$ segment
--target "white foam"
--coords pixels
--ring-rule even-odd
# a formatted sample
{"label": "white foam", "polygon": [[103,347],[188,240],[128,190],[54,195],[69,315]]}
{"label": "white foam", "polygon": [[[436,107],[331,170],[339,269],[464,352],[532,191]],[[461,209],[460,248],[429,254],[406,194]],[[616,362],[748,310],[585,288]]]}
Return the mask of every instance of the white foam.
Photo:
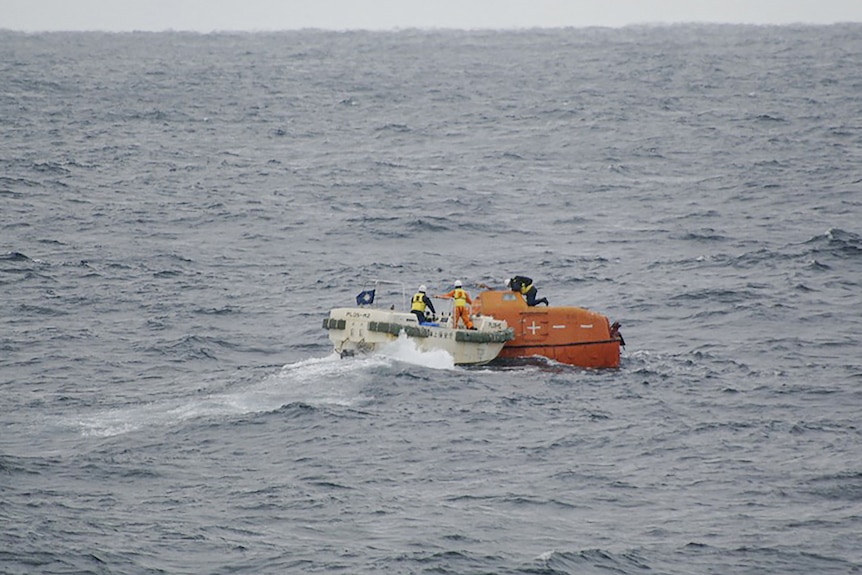
{"label": "white foam", "polygon": [[365,399],[361,394],[361,375],[376,367],[391,364],[391,359],[378,356],[365,356],[342,361],[336,353],[325,357],[308,359],[283,366],[281,370],[255,383],[223,393],[180,397],[162,401],[106,410],[74,420],[71,425],[80,429],[83,435],[106,437],[128,433],[151,427],[167,427],[191,420],[213,417],[233,417],[247,414],[272,412],[292,403],[303,403],[314,406],[329,405],[347,406]]}
{"label": "white foam", "polygon": [[376,368],[390,366],[394,360],[434,369],[454,369],[454,358],[444,350],[420,351],[414,342],[402,334],[399,339],[381,348],[380,353],[360,356],[342,360],[336,352],[324,357],[309,358],[284,366],[278,371],[255,383],[223,393],[194,395],[102,411],[66,423],[79,429],[84,436],[110,437],[153,427],[166,427],[197,419],[241,416],[246,414],[272,412],[292,403],[302,403],[314,406],[347,406],[370,399],[362,395],[363,375]]}
{"label": "white foam", "polygon": [[418,349],[415,341],[407,337],[403,331],[396,340],[380,347],[378,354],[395,360],[422,366],[427,368],[447,370],[455,367],[453,356],[443,349],[425,351]]}

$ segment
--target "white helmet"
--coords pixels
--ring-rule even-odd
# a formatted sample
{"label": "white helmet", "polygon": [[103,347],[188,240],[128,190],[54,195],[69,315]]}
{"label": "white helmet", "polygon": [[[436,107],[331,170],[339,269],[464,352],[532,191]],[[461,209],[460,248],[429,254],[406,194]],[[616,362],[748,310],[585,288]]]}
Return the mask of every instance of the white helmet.
{"label": "white helmet", "polygon": [[454,282],[454,286],[457,287],[462,287],[462,283],[461,280],[457,280]]}
{"label": "white helmet", "polygon": [[510,287],[511,283],[511,278],[506,278],[504,282],[504,283],[506,287]]}
{"label": "white helmet", "polygon": [[420,285],[418,289],[419,292],[425,293],[427,289],[425,285]]}

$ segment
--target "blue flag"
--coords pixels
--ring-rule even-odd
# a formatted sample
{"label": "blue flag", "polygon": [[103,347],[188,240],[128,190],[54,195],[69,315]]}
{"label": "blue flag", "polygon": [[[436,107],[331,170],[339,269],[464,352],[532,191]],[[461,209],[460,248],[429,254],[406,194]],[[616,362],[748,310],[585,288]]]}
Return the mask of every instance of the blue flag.
{"label": "blue flag", "polygon": [[365,290],[359,293],[356,297],[356,305],[365,305],[372,304],[374,300],[375,294],[375,290],[373,289],[371,290]]}

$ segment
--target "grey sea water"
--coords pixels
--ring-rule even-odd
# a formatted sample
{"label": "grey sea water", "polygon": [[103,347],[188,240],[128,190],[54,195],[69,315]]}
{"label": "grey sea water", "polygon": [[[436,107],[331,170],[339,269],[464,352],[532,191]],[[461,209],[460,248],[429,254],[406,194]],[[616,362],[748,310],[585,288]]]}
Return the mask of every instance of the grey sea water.
{"label": "grey sea water", "polygon": [[[862,571],[862,360],[859,355],[862,326],[862,25],[760,27],[690,26],[502,32],[298,32],[271,34],[0,34],[0,573],[359,573],[546,574],[857,573]],[[321,322],[331,307],[347,305],[375,277],[442,290],[461,278],[472,292],[517,273],[531,275],[552,304],[582,305],[622,322],[627,344],[619,370],[590,371],[544,362],[461,370],[410,349],[345,361],[334,357]]]}

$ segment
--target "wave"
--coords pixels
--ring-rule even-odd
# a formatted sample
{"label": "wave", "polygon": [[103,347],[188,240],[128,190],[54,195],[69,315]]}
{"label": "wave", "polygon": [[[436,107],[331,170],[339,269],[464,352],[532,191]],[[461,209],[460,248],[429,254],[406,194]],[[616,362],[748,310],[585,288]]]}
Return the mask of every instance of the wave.
{"label": "wave", "polygon": [[20,252],[15,251],[11,251],[4,254],[0,254],[0,262],[6,261],[11,262],[34,261],[24,254]]}
{"label": "wave", "polygon": [[623,575],[654,573],[673,574],[708,573],[716,572],[716,565],[722,565],[724,571],[736,573],[842,573],[855,572],[857,566],[851,562],[794,548],[745,546],[721,548],[692,541],[680,549],[658,549],[642,548],[623,551],[615,551],[598,548],[576,551],[553,550],[538,556],[533,563],[517,571],[546,575],[576,574],[580,575],[616,573]]}
{"label": "wave", "polygon": [[810,493],[824,498],[830,500],[841,501],[862,502],[862,471],[847,471],[840,473],[827,475],[815,478],[808,481],[805,489]]}
{"label": "wave", "polygon": [[840,258],[856,258],[862,255],[862,236],[852,232],[834,228],[830,228],[825,232],[808,240],[805,245],[809,248],[811,255],[831,255]]}
{"label": "wave", "polygon": [[542,568],[537,573],[552,575],[573,573],[582,574],[598,573],[605,574],[610,572],[623,574],[634,573],[647,573],[653,570],[647,559],[637,552],[630,552],[616,553],[602,549],[590,549],[576,552],[556,551],[551,551],[541,555],[536,559],[536,563]]}

